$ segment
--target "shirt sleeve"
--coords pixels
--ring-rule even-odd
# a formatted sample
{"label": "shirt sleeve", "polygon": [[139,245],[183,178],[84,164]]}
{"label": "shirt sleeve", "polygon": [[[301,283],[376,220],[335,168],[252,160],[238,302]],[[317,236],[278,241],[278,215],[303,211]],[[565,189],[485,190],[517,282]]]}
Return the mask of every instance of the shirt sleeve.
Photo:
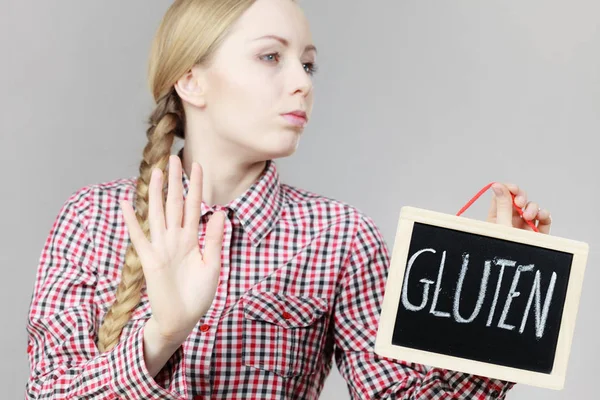
{"label": "shirt sleeve", "polygon": [[[110,351],[100,354],[95,342],[97,328],[98,308],[94,301],[97,269],[94,265],[97,261],[93,243],[85,226],[86,212],[90,213],[90,202],[86,200],[85,191],[81,190],[72,195],[62,207],[45,242],[40,258],[27,322],[28,344],[27,348],[30,370],[26,388],[26,399],[90,399],[94,400],[135,399],[176,399],[187,398],[186,384],[183,378],[169,380],[166,388],[150,375],[145,365],[143,343],[143,326],[135,330]],[[175,368],[184,369],[181,346],[157,377],[165,375],[165,371],[173,373]],[[178,371],[177,376],[184,377],[186,371]]]}
{"label": "shirt sleeve", "polygon": [[388,249],[382,236],[372,219],[362,214],[337,296],[334,312],[334,353],[337,366],[348,387],[351,399],[400,399],[404,400],[431,399],[445,400],[454,399],[504,399],[507,392],[515,383],[437,368],[430,368],[423,365],[394,360],[374,353],[374,347],[390,260]]}

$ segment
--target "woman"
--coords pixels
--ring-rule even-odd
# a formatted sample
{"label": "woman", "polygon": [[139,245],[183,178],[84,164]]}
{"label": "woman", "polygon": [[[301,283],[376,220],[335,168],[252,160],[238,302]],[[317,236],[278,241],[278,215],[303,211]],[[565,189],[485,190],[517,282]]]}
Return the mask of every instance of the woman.
{"label": "woman", "polygon": [[[293,155],[312,109],[316,53],[307,22],[298,5],[291,0],[182,0],[170,6],[154,39],[148,76],[157,107],[151,115],[139,176],[85,187],[73,194],[62,207],[42,252],[28,321],[30,374],[26,390],[28,399],[149,399],[318,398],[334,358],[353,399],[380,398],[426,399],[467,398],[472,399],[503,398],[511,383],[385,359],[372,353],[389,261],[388,249],[374,221],[348,204],[280,183],[274,159]],[[498,184],[488,220],[525,228],[527,224],[513,211],[510,192],[518,195],[516,203],[525,209],[525,218],[537,222],[541,232],[548,233],[551,218],[515,186]],[[178,156],[170,156],[175,136],[186,140]]]}

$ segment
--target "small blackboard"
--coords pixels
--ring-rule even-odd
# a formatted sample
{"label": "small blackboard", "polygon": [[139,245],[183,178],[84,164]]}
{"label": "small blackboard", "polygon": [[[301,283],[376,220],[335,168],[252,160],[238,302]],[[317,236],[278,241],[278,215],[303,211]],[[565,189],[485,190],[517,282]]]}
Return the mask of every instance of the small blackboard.
{"label": "small blackboard", "polygon": [[404,206],[400,214],[374,352],[381,355],[405,361],[558,390],[563,389],[589,246],[584,243],[481,221]]}

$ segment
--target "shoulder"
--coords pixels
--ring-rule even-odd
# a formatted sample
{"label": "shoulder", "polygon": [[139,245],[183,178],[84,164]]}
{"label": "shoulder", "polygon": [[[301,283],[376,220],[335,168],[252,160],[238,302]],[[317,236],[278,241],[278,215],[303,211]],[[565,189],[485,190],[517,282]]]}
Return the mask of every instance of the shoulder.
{"label": "shoulder", "polygon": [[282,191],[286,199],[288,212],[291,214],[303,214],[315,219],[332,224],[345,224],[351,229],[353,237],[359,240],[365,240],[373,242],[384,242],[384,239],[378,226],[372,218],[361,209],[348,202],[323,195],[301,188],[287,184],[281,184]]}
{"label": "shoulder", "polygon": [[114,220],[120,212],[120,208],[119,201],[126,200],[133,202],[135,195],[137,181],[137,177],[130,177],[128,178],[122,178],[89,184],[78,188],[72,192],[63,203],[61,210],[61,214],[69,214],[77,217],[85,226],[97,225],[107,220]]}

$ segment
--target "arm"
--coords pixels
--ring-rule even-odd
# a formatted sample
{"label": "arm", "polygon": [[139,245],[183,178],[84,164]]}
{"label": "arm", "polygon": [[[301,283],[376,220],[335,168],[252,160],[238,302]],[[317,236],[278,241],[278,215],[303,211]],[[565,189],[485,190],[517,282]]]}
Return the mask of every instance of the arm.
{"label": "arm", "polygon": [[[27,323],[30,374],[26,387],[26,399],[71,399],[82,398],[98,400],[131,399],[177,399],[188,396],[183,373],[176,374],[181,378],[171,379],[175,370],[183,368],[182,349],[166,348],[154,337],[151,325],[143,325],[126,337],[110,351],[100,354],[94,341],[98,327],[96,321],[99,310],[94,301],[96,282],[95,254],[93,243],[84,224],[85,211],[91,207],[83,192],[76,193],[63,205],[46,241],[41,255]],[[147,368],[145,356],[149,366],[156,371],[170,358],[156,380],[152,377]],[[164,382],[169,382],[169,387],[163,387]],[[172,356],[165,355],[170,351]]]}
{"label": "arm", "polygon": [[408,363],[379,356],[373,352],[390,260],[389,254],[383,237],[370,217],[362,216],[355,237],[338,290],[334,314],[334,351],[336,363],[341,375],[346,380],[351,399],[401,399],[405,400],[430,399],[473,399],[477,400],[504,399],[507,391],[513,387],[513,383],[436,368],[431,369],[419,364]]}

